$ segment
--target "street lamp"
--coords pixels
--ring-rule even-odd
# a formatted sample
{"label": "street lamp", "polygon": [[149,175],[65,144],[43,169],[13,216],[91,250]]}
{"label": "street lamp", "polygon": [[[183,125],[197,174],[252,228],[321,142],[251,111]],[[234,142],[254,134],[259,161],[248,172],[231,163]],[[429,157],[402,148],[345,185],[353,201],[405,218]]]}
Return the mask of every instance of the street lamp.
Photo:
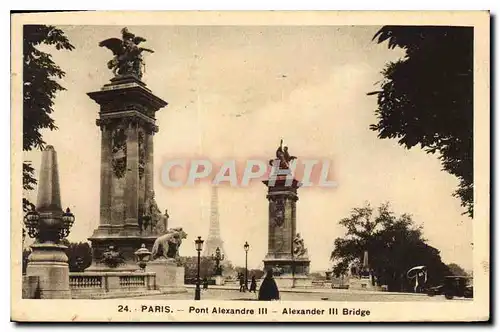
{"label": "street lamp", "polygon": [[201,236],[197,236],[199,237],[195,240],[195,245],[197,253],[197,278],[195,292],[195,300],[199,300],[201,299],[200,280],[200,254],[203,248],[204,239],[202,241]]}
{"label": "street lamp", "polygon": [[215,254],[212,254],[212,259],[215,260],[216,264],[215,275],[221,275],[222,273],[220,266],[220,263],[223,259],[224,261],[224,254],[222,254],[220,249],[218,246],[215,251]]}
{"label": "street lamp", "polygon": [[247,262],[248,256],[249,246],[248,242],[245,242],[244,246],[245,254],[245,286],[244,290],[247,290],[248,284],[248,266]]}
{"label": "street lamp", "polygon": [[63,212],[62,218],[63,224],[60,230],[60,238],[64,238],[68,236],[70,232],[70,230],[75,220],[75,218],[73,214],[68,207],[65,212],[64,214]]}
{"label": "street lamp", "polygon": [[28,236],[31,238],[36,238],[38,235],[38,223],[40,216],[38,212],[34,211],[30,211],[25,215],[24,220],[25,225],[28,231]]}
{"label": "street lamp", "polygon": [[28,232],[28,236],[31,238],[35,238],[41,243],[50,242],[57,243],[68,236],[75,220],[75,217],[68,207],[65,212],[60,211],[45,211],[41,212],[35,211],[31,211],[26,214],[24,218],[24,223]]}

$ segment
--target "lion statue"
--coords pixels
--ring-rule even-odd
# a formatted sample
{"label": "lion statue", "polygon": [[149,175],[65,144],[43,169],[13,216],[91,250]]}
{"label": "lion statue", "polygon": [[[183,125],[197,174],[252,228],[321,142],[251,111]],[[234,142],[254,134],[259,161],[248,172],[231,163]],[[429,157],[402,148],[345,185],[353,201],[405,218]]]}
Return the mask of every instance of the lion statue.
{"label": "lion statue", "polygon": [[165,234],[158,237],[155,241],[153,245],[152,252],[152,260],[162,257],[168,259],[177,259],[179,256],[179,248],[182,242],[182,240],[187,238],[187,233],[183,231],[181,227],[169,229]]}

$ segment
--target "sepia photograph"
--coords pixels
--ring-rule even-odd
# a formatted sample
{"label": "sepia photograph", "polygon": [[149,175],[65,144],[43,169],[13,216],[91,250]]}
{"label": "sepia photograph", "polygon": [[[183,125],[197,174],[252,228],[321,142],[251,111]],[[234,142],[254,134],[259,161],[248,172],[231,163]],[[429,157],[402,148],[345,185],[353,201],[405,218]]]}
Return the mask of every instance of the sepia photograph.
{"label": "sepia photograph", "polygon": [[361,13],[199,12],[115,13],[111,12],[12,14],[12,100],[11,319],[15,321],[338,321],[486,321],[490,318],[489,103],[489,12],[367,12]]}

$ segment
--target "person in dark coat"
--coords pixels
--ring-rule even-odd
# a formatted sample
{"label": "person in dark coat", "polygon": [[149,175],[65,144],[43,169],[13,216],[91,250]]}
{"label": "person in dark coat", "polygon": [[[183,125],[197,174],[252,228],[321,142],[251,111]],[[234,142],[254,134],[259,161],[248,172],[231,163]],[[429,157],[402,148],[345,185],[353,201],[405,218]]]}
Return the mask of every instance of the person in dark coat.
{"label": "person in dark coat", "polygon": [[245,286],[245,280],[243,274],[240,274],[239,280],[240,286],[239,292],[240,290],[240,292],[244,292],[246,291]]}
{"label": "person in dark coat", "polygon": [[261,301],[266,301],[279,300],[280,298],[279,291],[276,283],[273,277],[272,269],[271,271],[270,268],[267,272],[265,277],[260,287],[258,296],[258,300]]}
{"label": "person in dark coat", "polygon": [[205,277],[203,280],[203,289],[206,290],[208,289],[208,279]]}
{"label": "person in dark coat", "polygon": [[249,291],[252,292],[256,293],[257,286],[255,276],[252,276],[251,280],[250,289]]}

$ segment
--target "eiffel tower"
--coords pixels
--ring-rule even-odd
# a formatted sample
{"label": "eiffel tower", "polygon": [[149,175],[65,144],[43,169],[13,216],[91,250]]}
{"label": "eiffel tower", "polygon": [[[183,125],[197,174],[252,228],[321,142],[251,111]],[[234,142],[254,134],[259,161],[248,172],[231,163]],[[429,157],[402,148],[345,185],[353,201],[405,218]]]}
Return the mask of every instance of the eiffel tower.
{"label": "eiffel tower", "polygon": [[212,186],[211,191],[211,205],[210,222],[208,238],[204,247],[203,256],[210,257],[215,254],[216,248],[220,248],[221,254],[224,254],[224,259],[227,260],[227,257],[223,247],[223,242],[220,235],[220,229],[218,207],[218,192],[216,186]]}

